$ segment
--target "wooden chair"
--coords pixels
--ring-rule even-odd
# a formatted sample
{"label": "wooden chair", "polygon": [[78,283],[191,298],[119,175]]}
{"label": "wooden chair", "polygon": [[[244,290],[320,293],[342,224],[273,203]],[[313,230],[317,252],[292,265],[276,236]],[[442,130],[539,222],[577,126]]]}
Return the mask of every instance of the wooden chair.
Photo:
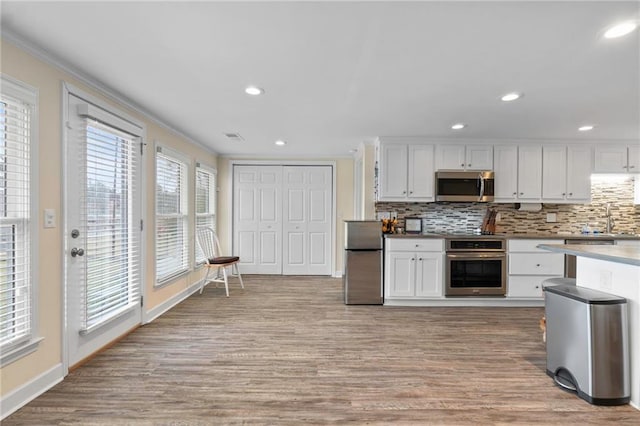
{"label": "wooden chair", "polygon": [[[210,282],[222,282],[225,284],[226,296],[229,297],[228,276],[234,277],[238,277],[242,288],[244,289],[243,281],[238,268],[238,264],[240,260],[238,256],[222,256],[219,241],[214,230],[208,227],[199,227],[196,232],[197,240],[199,246],[205,256],[207,271],[200,290],[201,295],[206,285]],[[215,274],[211,279],[208,275],[215,269]],[[230,266],[232,272],[228,273],[227,270]]]}

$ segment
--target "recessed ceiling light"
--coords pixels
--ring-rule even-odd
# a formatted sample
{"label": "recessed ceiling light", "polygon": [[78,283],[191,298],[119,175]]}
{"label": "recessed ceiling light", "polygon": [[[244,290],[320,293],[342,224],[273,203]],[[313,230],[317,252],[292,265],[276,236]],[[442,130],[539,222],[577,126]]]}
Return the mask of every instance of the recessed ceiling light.
{"label": "recessed ceiling light", "polygon": [[501,97],[501,100],[507,102],[516,100],[524,96],[523,95],[522,93],[511,92],[511,93],[506,94]]}
{"label": "recessed ceiling light", "polygon": [[282,140],[277,140],[276,142],[275,140],[275,145],[279,146],[283,146],[286,145],[286,142]]}
{"label": "recessed ceiling light", "polygon": [[594,126],[592,125],[585,125],[578,128],[578,130],[582,132],[587,131],[593,130],[594,128]]}
{"label": "recessed ceiling light", "polygon": [[637,28],[637,23],[632,21],[627,21],[616,25],[610,28],[604,33],[604,37],[609,39],[621,37],[630,33]]}
{"label": "recessed ceiling light", "polygon": [[264,90],[258,87],[254,86],[249,86],[245,88],[245,91],[247,94],[255,96],[260,95],[264,93]]}
{"label": "recessed ceiling light", "polygon": [[457,123],[453,125],[452,124],[451,129],[455,130],[459,130],[465,128],[466,126],[466,124],[462,123]]}

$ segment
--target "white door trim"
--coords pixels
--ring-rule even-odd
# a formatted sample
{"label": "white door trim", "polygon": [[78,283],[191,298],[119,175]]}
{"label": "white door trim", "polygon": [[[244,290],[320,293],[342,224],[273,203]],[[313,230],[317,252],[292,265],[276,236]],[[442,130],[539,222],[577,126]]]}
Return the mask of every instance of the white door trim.
{"label": "white door trim", "polygon": [[[62,306],[61,315],[61,340],[62,372],[64,377],[69,374],[68,329],[66,312],[68,308],[67,304],[66,267],[65,269],[66,243],[67,239],[65,233],[67,227],[66,220],[66,208],[69,197],[66,184],[68,176],[69,165],[67,161],[68,139],[68,131],[67,124],[69,120],[68,106],[69,94],[74,95],[102,108],[109,111],[118,110],[119,117],[136,125],[142,129],[143,135],[139,138],[146,148],[147,127],[145,123],[124,112],[121,106],[112,105],[95,96],[88,93],[67,82],[61,81],[61,106],[62,110],[61,137],[61,162],[62,166],[61,183],[61,201],[59,226],[61,226],[63,236],[60,249],[62,254],[61,259],[61,283],[61,302]],[[146,223],[142,232],[140,246],[142,261],[140,275],[141,283],[140,294],[144,301],[146,297],[146,269],[144,261],[146,257],[146,232],[150,224]],[[140,187],[141,195],[140,206],[142,219],[146,220],[147,205],[146,200],[146,161],[143,154],[140,164]],[[143,324],[144,314],[144,305],[141,310],[140,324]]]}
{"label": "white door trim", "polygon": [[227,247],[233,248],[233,236],[234,232],[233,213],[233,205],[234,181],[233,176],[234,166],[239,165],[269,165],[292,166],[331,166],[332,170],[332,186],[331,249],[331,271],[333,271],[333,276],[337,276],[336,265],[336,228],[337,208],[336,204],[337,198],[336,187],[337,165],[336,161],[292,160],[229,160],[229,166],[227,172],[227,177],[231,187],[229,188],[227,200],[227,216],[231,222],[231,231],[227,236],[226,241]]}

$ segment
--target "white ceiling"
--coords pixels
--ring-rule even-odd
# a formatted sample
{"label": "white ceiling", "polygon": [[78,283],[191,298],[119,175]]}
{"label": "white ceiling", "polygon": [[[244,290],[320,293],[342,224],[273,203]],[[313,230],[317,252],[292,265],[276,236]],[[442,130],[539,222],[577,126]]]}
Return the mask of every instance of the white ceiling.
{"label": "white ceiling", "polygon": [[[196,2],[2,2],[2,32],[44,50],[202,144],[223,155],[274,157],[344,157],[361,142],[374,140],[378,136],[426,136],[440,140],[457,138],[507,141],[521,139],[613,141],[617,140],[640,141],[640,30],[618,40],[602,39],[604,29],[617,21],[640,18],[640,2],[626,2],[542,2]],[[499,102],[500,95],[513,90],[526,93],[523,99],[510,103]],[[252,98],[242,91],[250,83],[266,89],[264,95]],[[223,133],[241,133],[244,142],[229,142]],[[468,124],[468,128],[454,133],[449,126],[460,121]],[[577,132],[578,126],[588,123],[597,125],[592,132]],[[282,149],[273,144],[277,138],[288,141]]]}

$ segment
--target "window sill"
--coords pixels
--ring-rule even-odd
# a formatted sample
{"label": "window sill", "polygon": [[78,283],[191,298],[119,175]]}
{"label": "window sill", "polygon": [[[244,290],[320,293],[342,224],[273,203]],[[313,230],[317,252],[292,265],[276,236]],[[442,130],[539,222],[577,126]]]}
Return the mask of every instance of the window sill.
{"label": "window sill", "polygon": [[154,288],[160,288],[168,285],[173,283],[174,281],[187,275],[192,271],[188,270],[183,270],[175,273],[160,280],[156,281]]}
{"label": "window sill", "polygon": [[27,341],[14,348],[7,352],[3,351],[0,355],[0,369],[23,357],[27,355],[36,351],[41,341],[45,339],[42,337],[38,337]]}

